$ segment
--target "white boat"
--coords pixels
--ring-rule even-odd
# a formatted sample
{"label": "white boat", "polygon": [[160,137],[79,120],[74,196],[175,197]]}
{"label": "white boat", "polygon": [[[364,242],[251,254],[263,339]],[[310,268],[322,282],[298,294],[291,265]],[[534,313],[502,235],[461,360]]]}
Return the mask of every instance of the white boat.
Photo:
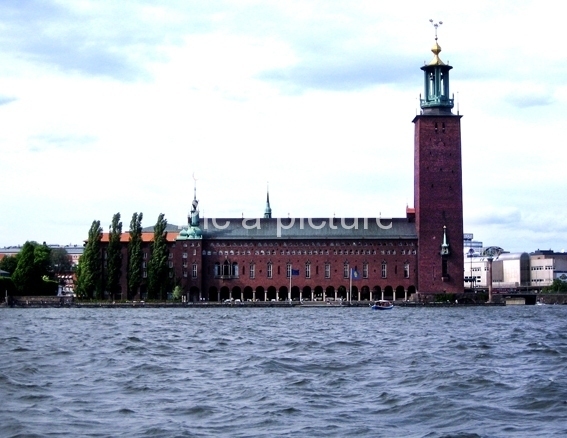
{"label": "white boat", "polygon": [[378,300],[370,307],[374,310],[389,310],[393,308],[394,306],[392,302],[387,300]]}

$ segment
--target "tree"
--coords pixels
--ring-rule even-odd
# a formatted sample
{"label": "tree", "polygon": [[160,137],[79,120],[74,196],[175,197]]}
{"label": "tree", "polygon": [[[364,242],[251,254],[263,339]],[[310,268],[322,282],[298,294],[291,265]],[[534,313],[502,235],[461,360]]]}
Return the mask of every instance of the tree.
{"label": "tree", "polygon": [[166,299],[167,290],[169,286],[168,248],[167,245],[167,222],[161,212],[154,228],[154,238],[152,244],[151,256],[149,261],[148,272],[148,299]]}
{"label": "tree", "polygon": [[67,252],[64,248],[53,248],[51,251],[51,265],[54,273],[59,274],[67,273],[72,271],[73,266],[71,261]]}
{"label": "tree", "polygon": [[172,298],[177,301],[181,300],[183,292],[182,287],[179,285],[178,285],[174,287],[172,295]]}
{"label": "tree", "polygon": [[101,253],[100,243],[102,236],[102,229],[99,221],[94,220],[89,231],[88,239],[83,254],[79,260],[79,266],[77,270],[77,277],[76,292],[78,297],[92,299],[101,299],[103,291]]}
{"label": "tree", "polygon": [[51,249],[44,244],[40,245],[36,242],[27,241],[23,246],[18,256],[18,263],[12,275],[12,279],[18,292],[23,295],[40,295],[44,293],[44,285],[43,276],[48,277],[52,273],[51,266]]}
{"label": "tree", "polygon": [[131,220],[129,233],[130,237],[128,245],[128,270],[127,274],[128,286],[128,299],[133,299],[138,293],[142,280],[142,265],[143,261],[142,246],[142,225],[143,213],[134,213]]}
{"label": "tree", "polygon": [[120,294],[120,280],[122,273],[121,269],[122,265],[121,244],[122,226],[122,222],[120,222],[120,213],[116,213],[113,217],[109,232],[109,243],[107,251],[107,269],[106,288],[109,293],[109,298],[114,299]]}
{"label": "tree", "polygon": [[567,282],[559,278],[556,278],[552,283],[551,285],[547,286],[542,289],[542,292],[547,293],[563,293],[567,292]]}
{"label": "tree", "polygon": [[10,275],[13,274],[17,266],[18,260],[18,254],[14,255],[5,257],[0,260],[0,270],[3,270],[9,273]]}

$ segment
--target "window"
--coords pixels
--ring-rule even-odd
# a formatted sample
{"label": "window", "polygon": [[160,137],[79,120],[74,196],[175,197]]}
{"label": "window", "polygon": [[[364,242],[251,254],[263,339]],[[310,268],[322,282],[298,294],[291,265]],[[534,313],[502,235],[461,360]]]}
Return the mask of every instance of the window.
{"label": "window", "polygon": [[249,277],[252,279],[256,278],[255,277],[255,264],[251,262],[249,272]]}
{"label": "window", "polygon": [[308,261],[305,265],[305,278],[311,278],[311,265]]}
{"label": "window", "polygon": [[349,278],[349,265],[348,263],[344,263],[343,270],[343,278]]}
{"label": "window", "polygon": [[410,276],[410,266],[408,262],[407,262],[405,263],[404,264],[404,278],[409,278]]}
{"label": "window", "polygon": [[267,267],[267,278],[273,278],[273,266],[271,262],[268,262]]}
{"label": "window", "polygon": [[286,268],[286,278],[290,278],[291,276],[291,264],[289,263],[287,263]]}
{"label": "window", "polygon": [[173,262],[171,261],[169,261],[168,266],[169,264],[169,268],[173,268]]}
{"label": "window", "polygon": [[192,278],[197,278],[198,269],[198,265],[195,263],[193,263],[192,268]]}
{"label": "window", "polygon": [[381,277],[383,278],[387,278],[387,265],[386,261],[383,261],[381,265]]}
{"label": "window", "polygon": [[329,262],[325,263],[325,278],[329,279],[330,277],[331,279],[331,267]]}
{"label": "window", "polygon": [[366,262],[363,263],[363,268],[362,277],[364,278],[368,278],[368,263]]}

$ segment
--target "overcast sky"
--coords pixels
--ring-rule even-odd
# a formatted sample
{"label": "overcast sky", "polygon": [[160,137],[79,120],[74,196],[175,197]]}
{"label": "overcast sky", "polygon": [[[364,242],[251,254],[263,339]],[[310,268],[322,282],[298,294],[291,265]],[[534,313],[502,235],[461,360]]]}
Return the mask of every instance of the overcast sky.
{"label": "overcast sky", "polygon": [[58,244],[82,244],[93,220],[100,220],[106,232],[114,214],[120,211],[126,232],[134,212],[144,213],[143,226],[153,225],[161,212],[171,224],[185,224],[193,195],[194,174],[202,217],[258,217],[263,214],[268,183],[274,217],[404,217],[406,205],[413,206],[413,123],[423,86],[421,66],[432,58],[434,31],[429,19],[444,21],[438,29],[442,60],[452,64],[451,85],[462,119],[464,229],[486,245],[496,245],[510,251],[567,250],[567,188],[566,163],[567,66],[564,13],[560,2],[542,1],[312,1],[77,1],[0,1],[0,247],[21,244],[28,240]]}

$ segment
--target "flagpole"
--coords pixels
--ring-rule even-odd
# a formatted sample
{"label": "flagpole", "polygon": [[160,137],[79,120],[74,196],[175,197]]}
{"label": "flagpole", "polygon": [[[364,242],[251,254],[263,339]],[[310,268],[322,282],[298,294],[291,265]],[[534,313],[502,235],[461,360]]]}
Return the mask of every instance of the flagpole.
{"label": "flagpole", "polygon": [[288,297],[288,298],[291,303],[291,294],[292,282],[293,270],[293,266],[291,263],[290,268],[290,281]]}
{"label": "flagpole", "polygon": [[352,288],[352,268],[350,268],[350,278],[349,291],[349,295],[348,299],[350,305],[351,302]]}

